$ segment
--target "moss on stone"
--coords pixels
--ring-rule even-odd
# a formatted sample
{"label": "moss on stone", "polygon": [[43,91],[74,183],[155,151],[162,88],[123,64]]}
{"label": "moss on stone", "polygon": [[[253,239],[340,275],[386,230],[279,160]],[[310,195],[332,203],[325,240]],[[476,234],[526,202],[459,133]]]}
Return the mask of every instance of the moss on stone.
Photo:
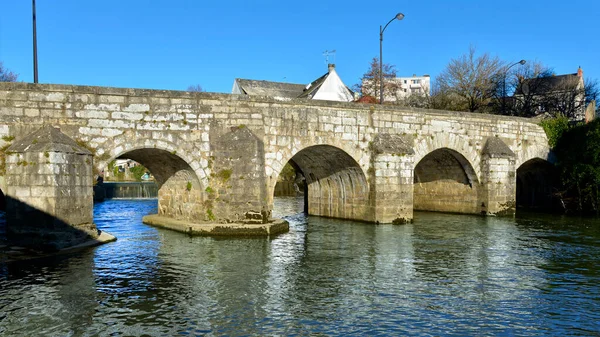
{"label": "moss on stone", "polygon": [[217,174],[217,176],[225,182],[227,182],[230,178],[232,174],[232,170],[230,169],[223,169],[225,170],[220,170]]}
{"label": "moss on stone", "polygon": [[210,209],[210,208],[206,210],[206,215],[207,213],[208,220],[213,221],[216,219],[215,215],[213,214],[212,209]]}

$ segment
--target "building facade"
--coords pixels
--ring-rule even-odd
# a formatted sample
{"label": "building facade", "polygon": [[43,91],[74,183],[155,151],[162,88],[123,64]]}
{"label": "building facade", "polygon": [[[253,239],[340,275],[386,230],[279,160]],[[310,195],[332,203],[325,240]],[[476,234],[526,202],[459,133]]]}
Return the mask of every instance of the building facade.
{"label": "building facade", "polygon": [[418,76],[414,75],[411,77],[397,77],[389,80],[395,82],[396,96],[389,99],[392,101],[396,99],[402,99],[406,98],[411,95],[429,96],[431,93],[431,89],[430,76],[428,75]]}

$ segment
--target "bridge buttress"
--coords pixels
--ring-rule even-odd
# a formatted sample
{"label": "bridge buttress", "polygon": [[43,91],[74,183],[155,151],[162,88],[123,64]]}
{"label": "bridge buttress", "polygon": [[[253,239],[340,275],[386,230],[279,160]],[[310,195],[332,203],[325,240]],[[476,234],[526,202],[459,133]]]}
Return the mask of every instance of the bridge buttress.
{"label": "bridge buttress", "polygon": [[370,184],[370,196],[372,208],[373,222],[382,223],[401,223],[412,222],[413,216],[413,197],[414,186],[413,182],[414,152],[411,139],[403,136],[384,134],[378,134],[371,145],[371,166],[368,171]]}
{"label": "bridge buttress", "polygon": [[93,222],[92,157],[91,153],[54,127],[47,126],[14,142],[7,150],[6,164],[7,234],[11,243],[36,249],[53,251],[77,245],[98,238],[100,234]]}
{"label": "bridge buttress", "polygon": [[490,137],[487,141],[482,152],[481,170],[482,182],[482,186],[480,194],[481,205],[481,213],[488,215],[514,215],[516,210],[516,178],[515,155],[505,143],[499,137]]}

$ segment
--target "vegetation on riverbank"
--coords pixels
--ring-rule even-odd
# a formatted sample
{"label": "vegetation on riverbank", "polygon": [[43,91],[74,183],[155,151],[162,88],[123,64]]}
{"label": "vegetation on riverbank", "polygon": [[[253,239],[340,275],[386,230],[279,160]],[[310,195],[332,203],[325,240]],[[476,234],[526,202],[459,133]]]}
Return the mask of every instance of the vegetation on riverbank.
{"label": "vegetation on riverbank", "polygon": [[600,215],[600,120],[596,120],[586,124],[570,124],[565,116],[556,118],[547,120],[541,123],[547,133],[550,144],[553,148],[557,159],[556,165],[558,169],[562,186],[557,196],[561,198],[568,212],[586,213]]}

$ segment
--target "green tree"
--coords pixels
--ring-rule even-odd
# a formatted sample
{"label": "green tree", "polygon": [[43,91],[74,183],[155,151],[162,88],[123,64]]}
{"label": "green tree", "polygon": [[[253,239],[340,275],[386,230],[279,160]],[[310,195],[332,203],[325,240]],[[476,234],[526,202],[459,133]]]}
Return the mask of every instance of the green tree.
{"label": "green tree", "polygon": [[135,165],[137,166],[134,166],[129,169],[132,174],[135,181],[142,181],[142,177],[147,171],[147,170],[144,166],[140,165]]}
{"label": "green tree", "polygon": [[[352,89],[355,91],[360,93],[362,97],[369,96],[379,99],[380,95],[380,71],[379,58],[374,57],[369,64],[369,68],[360,79],[359,83],[354,85]],[[399,83],[391,80],[397,76],[395,66],[386,63],[382,65],[382,70],[384,82],[384,97],[396,97],[397,90],[399,89]]]}
{"label": "green tree", "polygon": [[580,212],[593,212],[600,215],[600,120],[596,120],[588,124],[575,126],[563,133],[556,144],[555,151],[557,158],[557,165],[560,171],[562,182],[566,191],[565,195],[573,197],[576,210]]}

